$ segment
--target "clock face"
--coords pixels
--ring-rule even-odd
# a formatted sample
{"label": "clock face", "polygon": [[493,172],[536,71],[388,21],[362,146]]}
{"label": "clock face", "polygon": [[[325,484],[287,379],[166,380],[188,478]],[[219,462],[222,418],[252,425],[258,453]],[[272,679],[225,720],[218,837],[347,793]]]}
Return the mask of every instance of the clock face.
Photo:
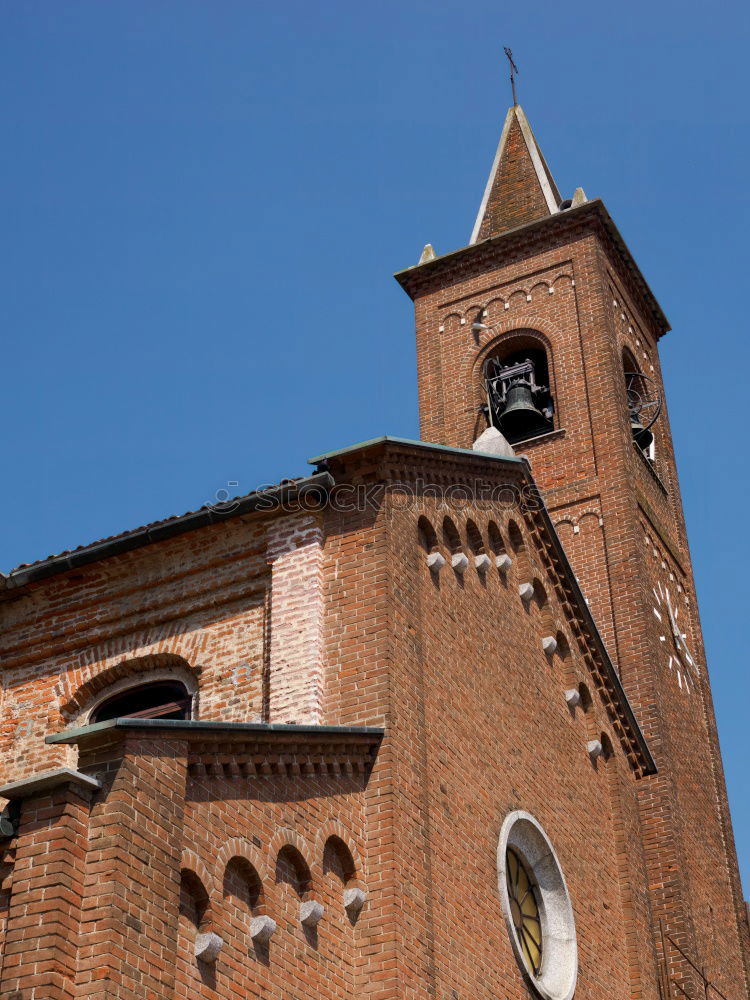
{"label": "clock face", "polygon": [[697,677],[697,666],[688,648],[686,632],[682,630],[679,620],[681,610],[676,590],[660,582],[653,590],[656,600],[653,611],[661,627],[660,641],[664,645],[668,659],[669,670],[675,672],[680,689],[689,693]]}

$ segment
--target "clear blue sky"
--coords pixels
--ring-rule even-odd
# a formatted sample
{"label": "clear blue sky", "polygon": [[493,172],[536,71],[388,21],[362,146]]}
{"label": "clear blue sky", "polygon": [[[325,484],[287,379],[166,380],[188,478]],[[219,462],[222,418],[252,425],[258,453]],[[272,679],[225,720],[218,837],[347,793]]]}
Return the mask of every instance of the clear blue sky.
{"label": "clear blue sky", "polygon": [[673,324],[662,353],[744,884],[750,887],[750,770],[747,765],[748,663],[747,573],[750,537],[746,527],[748,384],[747,286],[750,6],[746,3],[523,4],[481,0],[359,3],[162,0],[3,0],[0,45],[3,151],[0,163],[4,429],[1,569],[206,503],[231,480],[240,492],[305,471],[307,456],[383,433],[418,436],[412,307],[390,274],[415,262],[428,240],[442,254],[467,243],[509,98],[501,45],[510,43],[520,64],[519,95],[564,196],[581,184],[590,196],[602,195]]}

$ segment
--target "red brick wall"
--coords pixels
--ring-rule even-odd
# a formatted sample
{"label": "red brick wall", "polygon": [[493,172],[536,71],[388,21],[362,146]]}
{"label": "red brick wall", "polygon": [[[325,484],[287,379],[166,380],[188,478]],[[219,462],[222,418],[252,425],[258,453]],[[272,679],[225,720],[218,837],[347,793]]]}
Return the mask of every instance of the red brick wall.
{"label": "red brick wall", "polygon": [[32,797],[21,805],[17,838],[14,842],[12,864],[7,872],[4,887],[7,921],[1,941],[0,995],[9,1000],[26,1000],[32,996],[66,998],[75,997],[75,978],[80,944],[79,923],[88,833],[88,796],[78,788],[61,786],[49,792]]}
{"label": "red brick wall", "polygon": [[[345,745],[320,757],[310,748],[277,754],[208,735],[182,743],[133,735],[88,747],[78,763],[106,783],[91,807],[78,954],[78,996],[268,997],[308,998],[453,996],[527,997],[500,909],[495,855],[501,822],[510,809],[527,808],[541,821],[555,844],[570,888],[579,934],[581,997],[655,995],[654,952],[647,940],[645,886],[633,773],[625,759],[617,730],[569,620],[558,578],[538,551],[535,536],[521,512],[481,504],[452,514],[463,548],[474,558],[466,539],[471,516],[488,552],[490,518],[509,542],[509,517],[516,519],[525,543],[506,578],[494,567],[482,578],[472,563],[462,579],[446,565],[435,582],[416,532],[420,511],[434,520],[442,551],[449,557],[435,500],[417,512],[379,490],[380,504],[364,511],[327,512],[324,550],[326,722],[386,724],[389,730],[371,772],[349,764]],[[369,484],[414,480],[413,457],[398,451],[336,469],[337,479]],[[478,473],[498,475],[496,464],[447,456],[419,467],[421,478],[450,486]],[[225,944],[214,966],[197,964],[192,953],[197,930],[218,932]],[[262,913],[278,924],[267,950],[252,946],[249,923]],[[299,905],[305,898],[321,901],[326,911],[314,935],[299,925]],[[586,741],[604,732],[616,749],[611,761],[591,764]],[[530,577],[547,592],[547,605],[524,608],[517,587]],[[368,899],[358,921],[343,912],[343,889],[363,887]],[[587,712],[567,708],[564,691],[586,683],[593,699]],[[540,641],[549,631],[567,639],[568,655],[546,658]],[[310,877],[290,878],[289,851],[302,860]],[[520,474],[501,471],[518,487]]]}
{"label": "red brick wall", "polygon": [[263,717],[263,677],[267,655],[266,597],[268,578],[265,523],[238,519],[104,561],[29,587],[0,606],[4,671],[3,713],[0,728],[0,780],[9,781],[43,769],[76,762],[74,748],[44,746],[44,737],[69,725],[85,725],[91,707],[114,685],[162,675],[177,676],[199,691],[194,711],[198,717],[250,722]]}
{"label": "red brick wall", "polygon": [[[394,668],[393,737],[400,765],[395,788],[399,874],[409,888],[401,900],[401,920],[409,932],[399,956],[405,982],[415,971],[420,983],[429,982],[437,995],[526,997],[500,910],[495,855],[500,826],[507,813],[518,808],[531,812],[543,824],[559,855],[573,902],[579,939],[579,997],[656,995],[655,958],[649,939],[644,867],[637,845],[640,834],[633,775],[618,748],[614,760],[593,766],[585,750],[588,738],[613,731],[548,576],[518,513],[513,514],[526,539],[525,559],[516,558],[506,579],[494,567],[483,577],[470,565],[462,578],[446,565],[436,581],[425,566],[425,553],[417,546],[416,515],[396,513],[388,522],[394,604]],[[488,547],[488,521],[494,520],[507,540],[509,512],[470,506],[451,516],[468,553],[466,523],[471,517]],[[542,583],[551,601],[546,609],[524,606],[517,589],[530,573]],[[588,684],[594,696],[588,713],[568,709],[563,691],[579,682]],[[570,651],[566,659],[544,655],[540,640],[551,631],[567,635]],[[433,512],[426,511],[440,533],[443,511]],[[622,773],[616,784],[606,776],[611,767]]]}
{"label": "red brick wall", "polygon": [[[206,872],[211,911],[205,927],[219,934],[226,942],[212,971],[200,970],[192,956],[193,937],[189,928],[180,937],[177,996],[261,997],[282,996],[295,1000],[362,995],[354,988],[370,911],[376,905],[371,898],[357,923],[351,924],[342,905],[344,888],[358,884],[367,885],[366,872],[360,859],[354,873],[333,867],[330,837],[339,837],[358,860],[364,845],[363,778],[355,775],[338,778],[302,775],[295,780],[285,774],[217,779],[214,775],[192,781],[188,790],[189,806],[186,812],[185,842]],[[266,949],[254,944],[249,935],[251,919],[260,914],[271,916],[278,926]],[[300,902],[311,898],[323,904],[325,913],[314,933],[300,924]],[[311,876],[308,884],[297,880],[285,858],[290,848],[302,858]],[[255,879],[260,887],[259,898],[247,888]],[[205,983],[195,989],[203,973]]]}

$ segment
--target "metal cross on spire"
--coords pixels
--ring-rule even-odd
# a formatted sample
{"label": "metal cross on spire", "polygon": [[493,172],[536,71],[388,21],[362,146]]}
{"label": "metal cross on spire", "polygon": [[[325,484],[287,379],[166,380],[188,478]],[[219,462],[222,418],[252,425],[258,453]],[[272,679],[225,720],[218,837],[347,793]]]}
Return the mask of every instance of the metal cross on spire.
{"label": "metal cross on spire", "polygon": [[512,89],[513,105],[517,105],[517,101],[515,81],[515,74],[520,73],[514,61],[511,49],[508,47],[504,47],[504,51],[508,59],[510,66],[510,80]]}

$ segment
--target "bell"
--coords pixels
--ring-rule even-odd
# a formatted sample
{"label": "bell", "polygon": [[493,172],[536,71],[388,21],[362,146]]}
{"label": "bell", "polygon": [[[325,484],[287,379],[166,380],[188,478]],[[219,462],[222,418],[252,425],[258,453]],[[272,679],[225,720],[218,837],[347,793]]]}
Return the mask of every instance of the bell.
{"label": "bell", "polygon": [[651,431],[643,427],[637,414],[631,412],[631,431],[633,439],[639,448],[643,451],[647,450],[653,442],[654,437]]}
{"label": "bell", "polygon": [[543,433],[550,429],[550,423],[543,413],[534,406],[531,385],[525,381],[519,381],[511,384],[507,391],[506,404],[499,418],[502,431],[508,440],[512,442],[517,441]]}

